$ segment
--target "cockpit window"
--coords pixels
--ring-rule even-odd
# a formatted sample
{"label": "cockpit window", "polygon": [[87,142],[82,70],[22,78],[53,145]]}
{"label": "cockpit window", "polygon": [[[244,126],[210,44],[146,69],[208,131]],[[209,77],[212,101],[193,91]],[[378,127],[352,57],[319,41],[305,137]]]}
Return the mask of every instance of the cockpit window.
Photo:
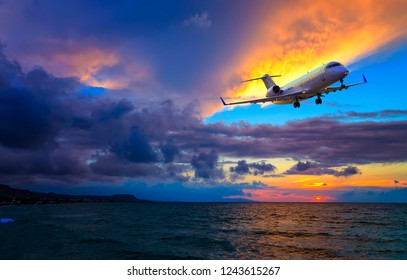
{"label": "cockpit window", "polygon": [[328,64],[325,68],[325,69],[329,69],[334,67],[341,66],[341,64],[339,63],[330,63],[332,64]]}

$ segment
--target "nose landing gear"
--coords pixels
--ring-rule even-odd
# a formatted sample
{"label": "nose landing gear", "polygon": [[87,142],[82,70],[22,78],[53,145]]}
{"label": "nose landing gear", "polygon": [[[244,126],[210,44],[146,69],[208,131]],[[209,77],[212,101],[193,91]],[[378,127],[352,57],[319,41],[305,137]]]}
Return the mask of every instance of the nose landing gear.
{"label": "nose landing gear", "polygon": [[340,79],[341,87],[343,89],[347,89],[350,87],[344,84],[344,80],[342,79]]}
{"label": "nose landing gear", "polygon": [[319,94],[318,97],[315,101],[315,102],[317,105],[322,104],[322,100]]}

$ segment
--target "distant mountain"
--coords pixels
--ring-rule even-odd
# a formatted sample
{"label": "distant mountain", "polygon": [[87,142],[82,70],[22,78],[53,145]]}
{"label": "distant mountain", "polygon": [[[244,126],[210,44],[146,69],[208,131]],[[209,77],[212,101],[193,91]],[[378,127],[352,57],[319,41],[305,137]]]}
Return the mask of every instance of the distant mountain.
{"label": "distant mountain", "polygon": [[0,205],[15,204],[50,204],[73,203],[86,203],[109,202],[147,202],[147,201],[139,199],[132,195],[126,194],[118,194],[110,196],[88,195],[69,195],[50,193],[45,193],[35,192],[27,190],[16,189],[4,184],[0,184]]}

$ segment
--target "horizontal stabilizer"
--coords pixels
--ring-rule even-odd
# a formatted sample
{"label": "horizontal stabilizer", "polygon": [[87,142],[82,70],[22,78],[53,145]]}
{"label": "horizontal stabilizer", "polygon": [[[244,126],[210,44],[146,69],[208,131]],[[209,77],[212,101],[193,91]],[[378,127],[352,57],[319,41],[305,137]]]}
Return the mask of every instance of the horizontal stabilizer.
{"label": "horizontal stabilizer", "polygon": [[262,80],[269,77],[270,78],[277,77],[281,77],[281,75],[273,75],[271,76],[267,74],[265,75],[264,76],[250,79],[241,81],[241,83],[254,81],[257,80]]}
{"label": "horizontal stabilizer", "polygon": [[270,78],[275,77],[279,77],[282,75],[275,75],[271,76],[267,74],[266,74],[261,77],[255,78],[254,78],[242,81],[242,83],[247,82],[249,82],[257,80],[262,80],[266,87],[268,89],[276,85],[276,83]]}

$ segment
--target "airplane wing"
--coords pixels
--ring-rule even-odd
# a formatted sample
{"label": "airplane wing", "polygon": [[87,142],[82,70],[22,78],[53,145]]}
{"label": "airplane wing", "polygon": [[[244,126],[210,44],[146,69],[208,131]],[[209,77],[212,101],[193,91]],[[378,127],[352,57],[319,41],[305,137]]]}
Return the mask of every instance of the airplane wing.
{"label": "airplane wing", "polygon": [[228,103],[227,104],[221,96],[220,98],[224,106],[232,105],[245,104],[255,104],[259,103],[272,102],[277,100],[286,98],[291,96],[295,96],[295,95],[307,93],[306,89],[301,91],[293,92],[288,94],[275,96],[271,97],[261,98],[262,99],[257,99],[242,101]]}
{"label": "airplane wing", "polygon": [[233,105],[242,104],[246,104],[250,103],[251,104],[262,103],[269,102],[273,101],[273,98],[267,98],[257,99],[242,101],[236,102],[226,103],[222,97],[220,97],[221,100],[224,106]]}
{"label": "airplane wing", "polygon": [[330,87],[326,88],[319,93],[325,93],[327,94],[331,92],[340,91],[344,89],[349,89],[347,88],[351,87],[367,83],[367,80],[365,76],[363,75],[362,74],[364,82],[361,82],[347,85],[343,85],[336,87]]}

